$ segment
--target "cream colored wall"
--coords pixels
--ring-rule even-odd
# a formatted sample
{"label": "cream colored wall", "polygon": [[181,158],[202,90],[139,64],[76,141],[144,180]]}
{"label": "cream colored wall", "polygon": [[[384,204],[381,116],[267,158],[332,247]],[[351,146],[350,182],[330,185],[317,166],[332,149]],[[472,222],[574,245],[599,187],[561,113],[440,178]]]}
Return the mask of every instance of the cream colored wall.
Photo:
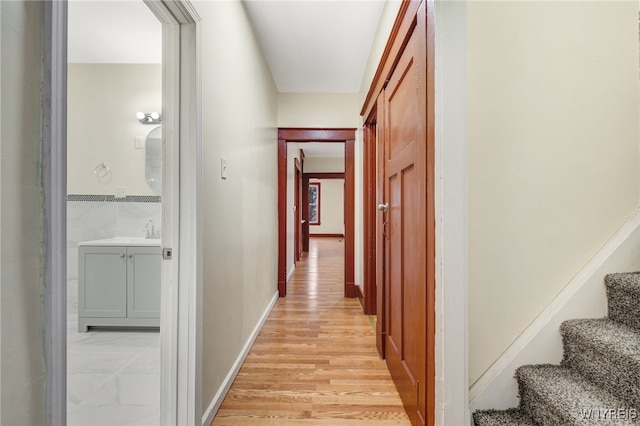
{"label": "cream colored wall", "polygon": [[[194,5],[202,19],[202,64],[203,214],[204,222],[203,233],[204,277],[203,282],[203,399],[203,413],[222,384],[243,347],[277,290],[277,91],[240,1],[228,2],[195,1]],[[228,158],[228,180],[220,179],[220,156]]]}
{"label": "cream colored wall", "polygon": [[386,4],[380,19],[379,25],[373,41],[364,73],[358,97],[358,112],[361,109],[380,61],[389,36],[402,2],[401,0],[386,0]]}
{"label": "cream colored wall", "polygon": [[475,382],[639,206],[639,189],[638,69],[638,5],[636,1],[616,2],[483,2],[468,3],[468,65],[469,313],[469,345],[470,383]]}
{"label": "cream colored wall", "polygon": [[0,176],[2,200],[0,259],[1,270],[0,285],[1,306],[0,381],[0,408],[2,425],[44,425],[44,399],[45,383],[42,305],[43,289],[42,228],[43,218],[40,175],[41,124],[42,44],[42,3],[27,1],[0,2],[0,45],[1,59],[0,80],[2,124],[0,139],[1,143]]}
{"label": "cream colored wall", "polygon": [[360,107],[357,94],[334,94],[312,93],[279,93],[278,98],[278,126],[280,127],[353,128],[359,126],[359,118],[358,113]]}
{"label": "cream colored wall", "polygon": [[[304,173],[321,172],[325,172],[344,173],[345,169],[345,161],[344,157],[306,157],[304,164]],[[304,144],[300,144],[303,149],[304,151]]]}
{"label": "cream colored wall", "polygon": [[321,179],[319,180],[313,180],[310,182],[320,182],[320,195],[321,199],[320,206],[320,225],[310,225],[310,235],[317,234],[344,234],[344,179]]}
{"label": "cream colored wall", "polygon": [[[136,118],[136,112],[162,112],[162,72],[160,64],[68,64],[68,173],[68,194],[115,194],[116,187],[125,187],[127,195],[150,195],[154,194],[148,186],[145,177],[145,150],[135,148],[135,137],[145,138],[157,125],[143,125]],[[94,173],[95,167],[105,161],[111,170],[111,179],[98,180]]]}
{"label": "cream colored wall", "polygon": [[[360,89],[357,95],[357,108],[358,112],[361,110],[378,66],[401,4],[401,0],[386,0],[386,2],[371,48],[363,76]],[[356,158],[355,165],[356,184],[355,189],[356,218],[355,265],[356,283],[364,294],[363,271],[364,256],[363,239],[363,224],[362,220],[363,212],[363,184],[361,180],[363,168],[363,142],[362,129],[363,117],[359,118],[355,154]]]}
{"label": "cream colored wall", "polygon": [[294,255],[295,257],[295,219],[296,213],[294,209],[295,199],[295,158],[300,159],[300,148],[298,144],[294,143],[287,143],[287,234],[286,236],[287,240],[286,271],[288,275],[294,267],[295,263]]}

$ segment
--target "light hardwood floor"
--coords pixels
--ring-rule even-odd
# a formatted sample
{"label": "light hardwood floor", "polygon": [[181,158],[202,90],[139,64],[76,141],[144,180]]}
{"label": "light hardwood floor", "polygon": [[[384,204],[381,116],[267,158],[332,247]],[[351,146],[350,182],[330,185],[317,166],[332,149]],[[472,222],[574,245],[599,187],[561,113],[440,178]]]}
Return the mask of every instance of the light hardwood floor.
{"label": "light hardwood floor", "polygon": [[375,333],[371,320],[364,315],[357,299],[343,298],[343,256],[344,242],[334,238],[311,238],[309,256],[299,262],[287,289],[288,297],[279,299],[266,322],[221,407],[212,425],[346,425],[409,425],[410,423],[384,361],[380,360],[375,347]]}

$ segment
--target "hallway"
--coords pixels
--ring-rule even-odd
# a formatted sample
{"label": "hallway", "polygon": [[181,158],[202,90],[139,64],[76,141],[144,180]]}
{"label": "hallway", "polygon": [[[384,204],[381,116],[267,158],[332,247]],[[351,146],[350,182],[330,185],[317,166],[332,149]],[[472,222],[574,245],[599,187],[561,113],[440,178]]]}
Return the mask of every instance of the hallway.
{"label": "hallway", "polygon": [[375,332],[370,318],[364,315],[357,299],[343,298],[343,260],[344,240],[335,238],[311,238],[309,256],[301,259],[288,285],[288,296],[280,299],[272,311],[224,401],[212,425],[388,425],[408,425],[409,421],[384,361],[380,360],[375,347]]}

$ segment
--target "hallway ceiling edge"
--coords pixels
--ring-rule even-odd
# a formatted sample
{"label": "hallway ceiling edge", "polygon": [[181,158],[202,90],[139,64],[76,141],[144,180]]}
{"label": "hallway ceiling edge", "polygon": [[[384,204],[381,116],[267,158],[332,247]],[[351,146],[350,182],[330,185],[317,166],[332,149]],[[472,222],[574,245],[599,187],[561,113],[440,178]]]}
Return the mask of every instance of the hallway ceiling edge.
{"label": "hallway ceiling edge", "polygon": [[[242,0],[244,6],[279,92],[284,93],[358,93],[374,38],[387,0]],[[142,0],[129,1],[99,0],[70,0],[69,5],[69,63],[160,63],[162,51],[161,42],[161,25]]]}

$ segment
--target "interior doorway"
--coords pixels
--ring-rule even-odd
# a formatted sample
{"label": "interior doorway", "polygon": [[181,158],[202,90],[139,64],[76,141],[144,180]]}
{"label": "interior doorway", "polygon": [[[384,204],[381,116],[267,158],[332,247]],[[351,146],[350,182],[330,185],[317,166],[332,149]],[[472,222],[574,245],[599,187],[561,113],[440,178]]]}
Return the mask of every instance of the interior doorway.
{"label": "interior doorway", "polygon": [[[199,190],[200,186],[200,124],[199,51],[200,35],[198,27],[200,19],[188,0],[174,0],[162,2],[149,2],[148,6],[162,24],[163,51],[162,90],[163,142],[165,155],[163,167],[162,242],[163,249],[160,330],[160,386],[158,424],[196,424],[201,418],[200,353],[199,349],[201,274],[200,230],[201,222]],[[51,72],[46,74],[43,86],[46,102],[43,107],[44,132],[43,137],[43,170],[46,238],[45,255],[45,271],[49,292],[46,296],[45,309],[48,319],[45,330],[47,384],[46,395],[46,422],[53,425],[67,424],[67,325],[67,240],[66,231],[67,159],[67,70],[68,2],[47,2],[44,8],[44,26],[46,34],[44,46],[45,65]],[[93,169],[96,177],[108,177],[109,165],[101,163]],[[190,209],[181,209],[178,200],[189,203]],[[150,234],[155,229],[148,226]]]}
{"label": "interior doorway", "polygon": [[[345,147],[344,182],[344,235],[345,249],[344,254],[345,264],[344,297],[357,297],[357,291],[354,279],[354,234],[355,230],[354,215],[355,191],[355,129],[279,128],[278,133],[278,203],[279,219],[278,276],[278,288],[280,297],[286,297],[287,269],[286,265],[287,243],[287,142],[304,143],[317,142],[324,143],[343,142]],[[303,198],[308,201],[308,189],[303,185]],[[306,223],[303,231],[305,239],[308,234],[308,228]]]}
{"label": "interior doorway", "polygon": [[[163,165],[163,103],[162,24],[143,1],[111,3],[113,2],[69,2],[67,77],[67,426],[82,426],[99,417],[104,424],[118,425],[133,422],[155,424],[160,422],[160,336],[163,221],[163,210],[162,197]],[[119,25],[125,15],[129,19]],[[128,41],[121,45],[121,37]]]}

